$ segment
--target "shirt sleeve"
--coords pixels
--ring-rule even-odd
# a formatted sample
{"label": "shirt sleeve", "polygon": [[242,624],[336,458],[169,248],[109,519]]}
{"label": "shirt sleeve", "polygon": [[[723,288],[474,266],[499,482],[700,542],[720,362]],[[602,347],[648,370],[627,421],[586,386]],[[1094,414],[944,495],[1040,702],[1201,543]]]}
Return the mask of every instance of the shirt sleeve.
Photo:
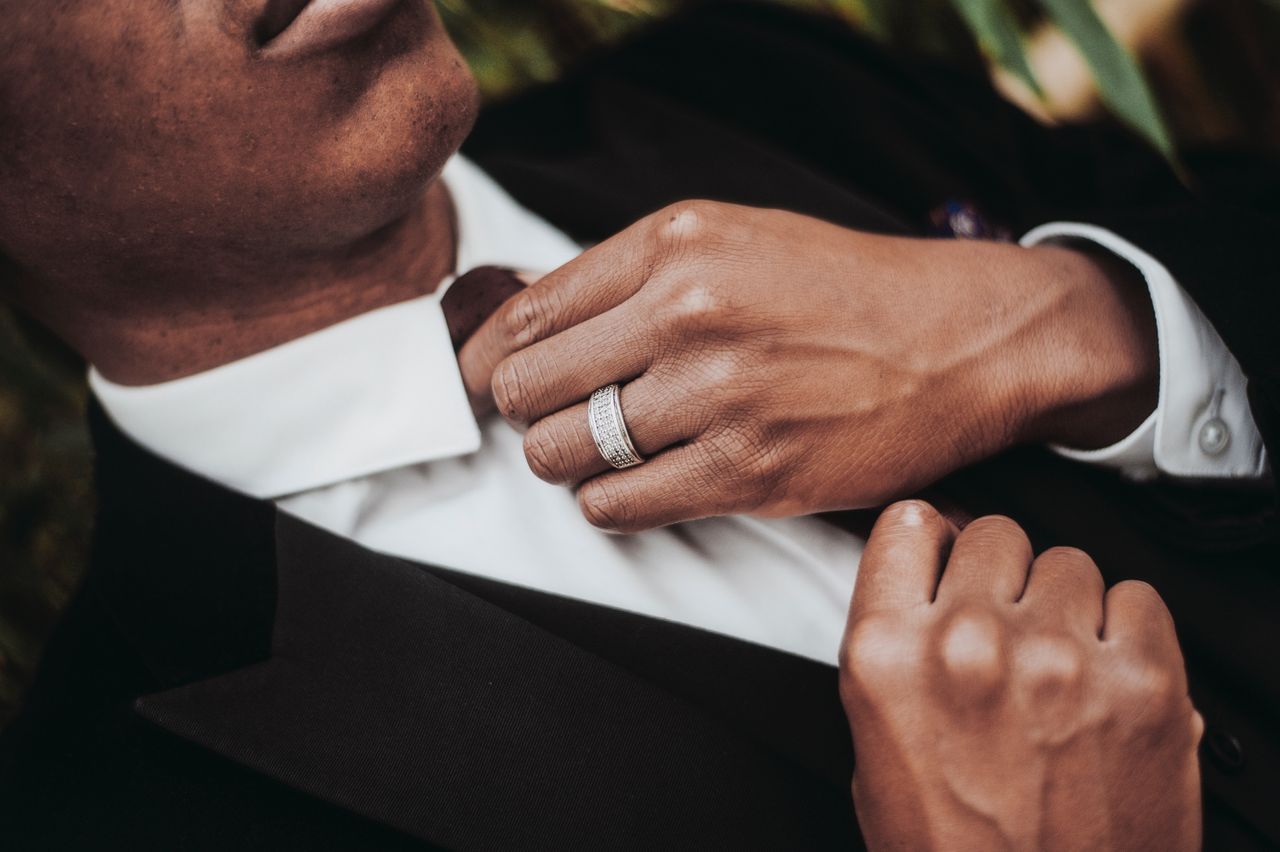
{"label": "shirt sleeve", "polygon": [[1132,433],[1109,447],[1089,451],[1055,446],[1053,451],[1077,461],[1115,468],[1134,478],[1143,480],[1159,474],[1179,478],[1245,479],[1265,476],[1269,464],[1261,436],[1253,419],[1246,393],[1246,380],[1241,367],[1208,320],[1160,262],[1109,230],[1085,224],[1063,222],[1046,224],[1029,232],[1020,242],[1026,247],[1062,240],[1088,240],[1133,265],[1145,278],[1154,309],[1159,347],[1159,384],[1157,409]]}

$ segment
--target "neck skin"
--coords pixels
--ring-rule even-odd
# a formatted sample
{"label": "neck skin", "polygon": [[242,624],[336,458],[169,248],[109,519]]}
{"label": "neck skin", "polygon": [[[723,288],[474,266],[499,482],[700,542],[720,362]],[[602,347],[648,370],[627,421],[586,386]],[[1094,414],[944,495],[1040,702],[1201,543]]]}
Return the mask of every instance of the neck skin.
{"label": "neck skin", "polygon": [[431,293],[455,269],[456,231],[452,202],[442,182],[437,180],[411,212],[353,246],[344,246],[328,258],[310,259],[272,274],[269,286],[236,290],[233,299],[210,304],[155,310],[145,306],[137,310],[89,310],[77,316],[58,316],[50,325],[109,380],[118,384],[140,386],[177,379],[233,362],[372,310]]}

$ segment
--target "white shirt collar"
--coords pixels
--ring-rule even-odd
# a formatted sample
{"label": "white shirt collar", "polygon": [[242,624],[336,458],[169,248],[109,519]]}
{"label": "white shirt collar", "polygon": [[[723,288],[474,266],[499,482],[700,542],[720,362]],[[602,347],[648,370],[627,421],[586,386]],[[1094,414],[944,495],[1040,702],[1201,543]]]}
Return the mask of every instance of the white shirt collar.
{"label": "white shirt collar", "polygon": [[[276,498],[406,465],[462,455],[477,451],[482,439],[467,400],[440,303],[452,275],[433,294],[369,312],[247,358],[185,378],[150,386],[128,387],[112,383],[91,367],[90,387],[114,422],[135,440],[175,464],[258,498]],[[476,166],[458,155],[446,167],[442,177],[451,192],[459,224],[458,269],[497,265],[532,271],[551,270],[571,260],[581,249],[555,228],[520,206]]]}
{"label": "white shirt collar", "polygon": [[[485,265],[502,266],[533,272],[551,271],[573,259],[582,249],[560,231],[522,206],[484,172],[464,157],[457,155],[447,164],[442,177],[452,196],[458,223],[457,269],[463,272]],[[442,287],[434,295],[438,300],[446,288]]]}

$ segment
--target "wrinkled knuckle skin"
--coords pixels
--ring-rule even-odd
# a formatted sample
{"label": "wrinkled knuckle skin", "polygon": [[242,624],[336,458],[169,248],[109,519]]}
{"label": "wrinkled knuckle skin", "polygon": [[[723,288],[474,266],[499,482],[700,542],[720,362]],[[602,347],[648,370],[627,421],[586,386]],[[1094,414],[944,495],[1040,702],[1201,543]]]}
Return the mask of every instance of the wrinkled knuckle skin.
{"label": "wrinkled knuckle skin", "polygon": [[567,447],[562,435],[557,434],[559,430],[549,427],[535,427],[525,436],[524,449],[526,459],[531,471],[541,480],[554,484],[567,484],[569,475],[569,461],[566,453]]}
{"label": "wrinkled knuckle skin", "polygon": [[719,459],[722,463],[721,469],[737,470],[748,479],[757,480],[765,478],[776,469],[772,456],[771,448],[761,430],[754,424],[745,423],[724,428],[720,433],[716,442]]}
{"label": "wrinkled knuckle skin", "polygon": [[973,697],[982,697],[1006,681],[1009,674],[1009,665],[1005,645],[1005,630],[999,619],[992,613],[983,609],[966,607],[958,610],[947,620],[937,636],[937,653],[943,671],[954,688]]}
{"label": "wrinkled knuckle skin", "polygon": [[507,309],[506,318],[508,336],[516,349],[522,349],[541,339],[547,314],[542,297],[533,291],[526,290],[512,298]]}
{"label": "wrinkled knuckle skin", "polygon": [[[785,468],[774,447],[758,438],[758,429],[745,425],[722,429],[705,442],[704,469],[694,472],[702,479],[709,479],[726,484],[731,494],[723,505],[737,514],[757,513],[767,508],[785,487]],[[716,498],[719,506],[726,496],[723,489],[707,496]]]}
{"label": "wrinkled knuckle skin", "polygon": [[503,416],[515,422],[524,422],[527,410],[527,380],[518,362],[509,359],[495,371],[491,387],[496,406]]}
{"label": "wrinkled knuckle skin", "polygon": [[603,530],[622,533],[637,531],[637,518],[635,510],[631,502],[621,497],[615,489],[600,483],[582,489],[579,495],[580,508],[585,519],[593,526]]}
{"label": "wrinkled knuckle skin", "polygon": [[[744,484],[736,482],[733,468],[725,466],[730,463],[711,442],[702,446],[702,452],[684,457],[674,470],[671,477],[671,481],[681,483],[680,487],[693,499],[691,503],[707,516],[740,513],[748,510],[750,497]],[[730,486],[726,477],[735,481]]]}

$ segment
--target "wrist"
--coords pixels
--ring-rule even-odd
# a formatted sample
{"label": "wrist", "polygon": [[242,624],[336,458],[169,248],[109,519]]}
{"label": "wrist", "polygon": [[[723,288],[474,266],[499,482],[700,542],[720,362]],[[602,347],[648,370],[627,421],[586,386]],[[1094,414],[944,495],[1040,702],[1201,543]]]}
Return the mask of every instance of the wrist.
{"label": "wrist", "polygon": [[1153,308],[1142,276],[1128,263],[1086,242],[1069,245],[1048,245],[1025,249],[1034,269],[1032,286],[1049,288],[1052,307],[1044,329],[1027,353],[1024,417],[1019,433],[1020,442],[1062,445],[1080,449],[1095,449],[1113,444],[1132,432],[1155,410],[1158,400],[1159,351]]}

